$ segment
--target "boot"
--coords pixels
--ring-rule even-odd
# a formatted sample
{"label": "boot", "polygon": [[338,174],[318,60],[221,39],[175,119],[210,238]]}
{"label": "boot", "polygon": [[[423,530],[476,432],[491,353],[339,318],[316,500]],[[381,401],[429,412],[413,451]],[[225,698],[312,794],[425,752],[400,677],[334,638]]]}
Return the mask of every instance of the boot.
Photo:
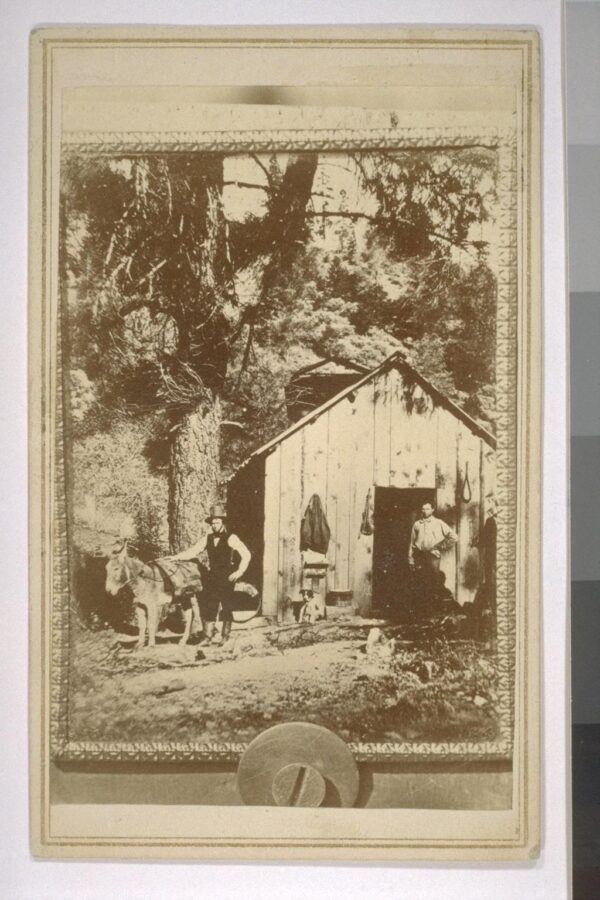
{"label": "boot", "polygon": [[232,621],[225,621],[222,625],[222,643],[224,643],[230,638],[232,626]]}
{"label": "boot", "polygon": [[200,643],[204,644],[211,642],[215,634],[215,629],[216,627],[215,622],[210,622],[208,621],[203,623],[203,630],[201,639]]}

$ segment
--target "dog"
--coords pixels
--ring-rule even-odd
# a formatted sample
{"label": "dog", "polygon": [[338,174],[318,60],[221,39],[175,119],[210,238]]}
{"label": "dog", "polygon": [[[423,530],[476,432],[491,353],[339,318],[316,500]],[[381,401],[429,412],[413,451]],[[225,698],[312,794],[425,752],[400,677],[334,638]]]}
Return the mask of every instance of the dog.
{"label": "dog", "polygon": [[313,625],[318,621],[326,619],[326,606],[320,594],[310,589],[302,589],[300,592],[300,599],[292,601],[292,608],[295,621],[299,623],[306,622]]}

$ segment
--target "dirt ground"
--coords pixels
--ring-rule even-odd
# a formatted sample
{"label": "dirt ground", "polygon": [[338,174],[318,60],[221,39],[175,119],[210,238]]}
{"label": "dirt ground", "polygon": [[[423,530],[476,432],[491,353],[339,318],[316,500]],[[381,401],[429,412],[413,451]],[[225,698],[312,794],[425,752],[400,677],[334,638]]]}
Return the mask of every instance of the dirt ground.
{"label": "dirt ground", "polygon": [[74,631],[70,703],[70,735],[73,740],[118,741],[246,742],[271,725],[300,719],[326,726],[348,741],[492,741],[497,735],[495,658],[489,646],[452,634],[451,624],[430,622],[418,629],[350,617],[311,625],[273,626],[237,629],[224,647],[179,646],[173,633],[162,632],[157,647],[135,650],[132,637],[109,630],[93,631],[77,626]]}

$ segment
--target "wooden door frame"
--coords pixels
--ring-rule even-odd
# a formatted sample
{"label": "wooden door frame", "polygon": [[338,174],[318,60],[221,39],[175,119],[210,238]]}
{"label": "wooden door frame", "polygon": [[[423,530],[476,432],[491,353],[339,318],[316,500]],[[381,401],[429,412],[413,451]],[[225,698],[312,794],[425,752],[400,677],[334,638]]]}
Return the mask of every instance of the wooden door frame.
{"label": "wooden door frame", "polygon": [[[377,524],[378,493],[381,498],[383,491],[390,492],[390,491],[397,492],[398,496],[418,493],[423,495],[419,505],[422,506],[426,502],[431,502],[436,510],[437,488],[413,487],[405,488],[401,488],[394,486],[374,485],[373,514],[373,540],[372,563],[372,595],[371,606],[373,611],[381,610],[382,604],[377,598],[377,559],[378,555],[377,548],[378,545],[377,536],[378,531]],[[408,545],[406,548],[406,555],[408,558]]]}

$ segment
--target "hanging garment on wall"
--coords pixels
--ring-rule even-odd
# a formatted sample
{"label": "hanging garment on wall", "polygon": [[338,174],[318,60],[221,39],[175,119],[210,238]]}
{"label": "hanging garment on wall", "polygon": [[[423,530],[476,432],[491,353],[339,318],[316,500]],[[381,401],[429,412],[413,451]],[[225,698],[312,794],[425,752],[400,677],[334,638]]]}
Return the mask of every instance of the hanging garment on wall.
{"label": "hanging garment on wall", "polygon": [[369,488],[366,498],[360,526],[360,534],[365,535],[372,535],[374,531],[374,513],[373,492],[371,488]]}
{"label": "hanging garment on wall", "polygon": [[301,523],[300,536],[300,551],[311,550],[326,555],[330,539],[331,533],[319,496],[317,494],[313,494],[310,499],[305,512]]}

